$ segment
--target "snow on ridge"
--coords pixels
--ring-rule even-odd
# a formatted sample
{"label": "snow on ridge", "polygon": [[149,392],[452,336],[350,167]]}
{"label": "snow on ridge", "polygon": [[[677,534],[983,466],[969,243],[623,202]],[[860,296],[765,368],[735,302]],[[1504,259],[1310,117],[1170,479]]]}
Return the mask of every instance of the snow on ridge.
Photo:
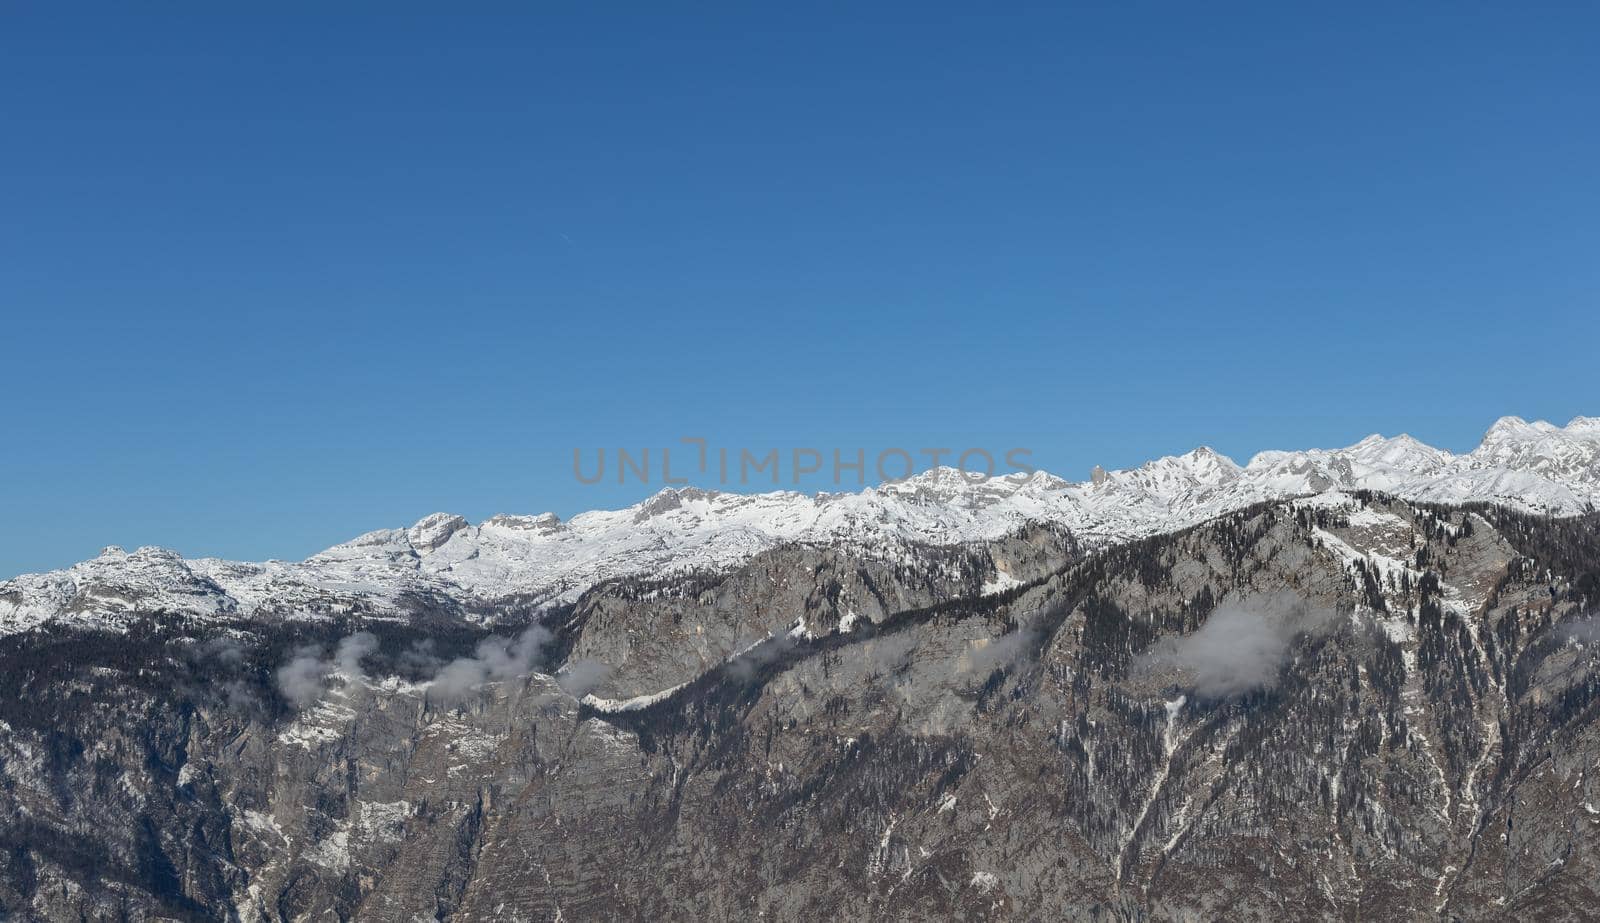
{"label": "snow on ridge", "polygon": [[667,488],[626,509],[589,511],[573,517],[497,515],[475,525],[456,515],[436,512],[408,528],[373,530],[297,563],[186,559],[160,548],[106,549],[100,556],[62,570],[0,582],[0,635],[53,619],[103,620],[107,616],[159,608],[212,619],[313,609],[335,611],[357,603],[395,608],[402,593],[422,592],[483,604],[514,596],[538,601],[571,599],[601,580],[624,575],[728,568],[790,541],[845,544],[870,553],[908,543],[957,544],[998,539],[1036,521],[1065,526],[1087,545],[1103,545],[1179,529],[1257,502],[1352,489],[1380,490],[1410,499],[1440,502],[1491,501],[1564,516],[1583,512],[1600,502],[1600,418],[1577,417],[1565,427],[1504,416],[1490,428],[1477,450],[1459,456],[1406,436],[1370,436],[1344,449],[1260,452],[1244,466],[1206,447],[1073,483],[1043,472],[1013,474],[973,484],[954,469],[942,468],[854,493],[736,493],[688,487]]}

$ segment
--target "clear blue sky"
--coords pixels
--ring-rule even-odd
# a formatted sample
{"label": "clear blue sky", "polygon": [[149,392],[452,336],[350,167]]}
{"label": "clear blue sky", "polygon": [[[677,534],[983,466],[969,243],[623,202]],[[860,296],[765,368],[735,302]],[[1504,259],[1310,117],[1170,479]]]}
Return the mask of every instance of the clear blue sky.
{"label": "clear blue sky", "polygon": [[1011,12],[920,2],[901,6],[587,4],[475,6],[472,16],[389,3],[329,14],[309,4],[7,4],[0,14],[0,309],[5,335],[0,360],[0,576],[65,565],[110,544],[163,544],[189,555],[298,558],[372,527],[405,524],[432,511],[570,513],[636,501],[648,488],[576,484],[572,447],[661,445],[694,434],[725,446],[1028,446],[1041,466],[1073,478],[1207,443],[1242,460],[1261,448],[1347,444],[1376,429],[1465,450],[1499,414],[1555,419],[1600,412],[1595,376],[1600,284],[1600,7],[1496,4],[1117,4]]}

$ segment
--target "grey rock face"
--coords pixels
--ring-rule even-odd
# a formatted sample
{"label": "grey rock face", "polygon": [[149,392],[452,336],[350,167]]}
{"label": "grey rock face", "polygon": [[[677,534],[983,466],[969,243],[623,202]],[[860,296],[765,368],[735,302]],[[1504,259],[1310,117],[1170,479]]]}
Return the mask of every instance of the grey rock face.
{"label": "grey rock face", "polygon": [[[544,618],[521,662],[515,645],[484,646],[481,622],[439,612],[407,622],[255,623],[224,637],[153,614],[124,633],[19,636],[0,642],[0,905],[17,920],[1085,919],[1116,920],[1585,919],[1600,898],[1600,734],[1595,626],[1583,619],[1600,583],[1600,521],[1410,504],[1364,493],[1352,499],[1267,503],[1186,531],[1079,557],[1068,535],[1036,529],[981,548],[925,549],[860,562],[826,546],[777,548],[726,574],[608,582]],[[298,658],[323,691],[299,711],[286,704],[277,671]],[[481,685],[444,692],[459,664],[481,665]],[[363,658],[342,657],[337,643],[363,630],[374,634]],[[576,663],[603,663],[611,672],[578,689],[570,680]]]}

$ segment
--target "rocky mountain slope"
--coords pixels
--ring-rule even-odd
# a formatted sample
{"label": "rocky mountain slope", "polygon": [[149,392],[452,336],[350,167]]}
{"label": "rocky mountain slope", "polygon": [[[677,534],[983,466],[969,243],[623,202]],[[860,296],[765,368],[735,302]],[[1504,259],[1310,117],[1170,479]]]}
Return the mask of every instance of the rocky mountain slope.
{"label": "rocky mountain slope", "polygon": [[1065,530],[1035,526],[990,542],[912,548],[907,562],[857,555],[851,546],[779,545],[720,572],[611,579],[557,606],[494,626],[418,600],[409,617],[339,612],[314,620],[135,613],[113,630],[61,620],[0,641],[0,909],[21,920],[1085,919],[1116,920],[1587,919],[1600,896],[1599,624],[1588,617],[1600,586],[1600,514],[1558,518],[1486,504],[1439,505],[1358,490],[1254,504],[1172,533],[1083,550]]}
{"label": "rocky mountain slope", "polygon": [[1506,417],[1492,426],[1477,449],[1459,457],[1408,438],[1373,436],[1345,449],[1260,453],[1243,467],[1206,448],[1073,484],[1040,471],[973,483],[953,469],[943,468],[861,492],[808,495],[790,492],[748,495],[672,487],[627,510],[587,512],[564,522],[555,516],[495,516],[476,525],[452,514],[432,514],[409,528],[374,531],[300,562],[239,563],[208,558],[187,560],[166,549],[106,549],[100,556],[62,571],[19,577],[0,583],[0,634],[54,621],[115,626],[134,613],[159,610],[224,621],[258,618],[323,618],[355,613],[409,615],[443,607],[463,616],[494,620],[510,609],[571,602],[602,581],[629,575],[722,572],[779,546],[794,544],[848,548],[854,556],[906,564],[920,546],[988,543],[1035,524],[1068,531],[1089,548],[1171,532],[1251,504],[1342,489],[1372,489],[1415,500],[1452,503],[1493,502],[1528,511],[1575,516],[1600,502],[1600,419],[1579,417],[1564,427]]}

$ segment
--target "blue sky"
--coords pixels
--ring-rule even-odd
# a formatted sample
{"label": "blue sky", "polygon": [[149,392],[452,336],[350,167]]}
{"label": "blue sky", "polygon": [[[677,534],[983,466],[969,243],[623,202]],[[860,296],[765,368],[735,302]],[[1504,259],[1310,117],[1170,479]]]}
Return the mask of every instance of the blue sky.
{"label": "blue sky", "polygon": [[1312,12],[1287,5],[1112,4],[1002,12],[921,2],[907,5],[521,5],[457,16],[399,4],[271,7],[9,4],[0,16],[0,310],[6,337],[0,359],[0,576],[66,565],[112,542],[242,558],[298,558],[370,528],[408,523],[431,511],[570,513],[638,500],[649,488],[575,483],[572,448],[661,446],[691,435],[734,447],[1028,446],[1038,465],[1072,478],[1206,443],[1243,461],[1260,448],[1342,445],[1381,430],[1464,451],[1503,413],[1556,420],[1600,412],[1594,375],[1600,275],[1600,60],[1592,53],[1600,9],[1582,3],[1523,12],[1504,4],[1341,5]]}

